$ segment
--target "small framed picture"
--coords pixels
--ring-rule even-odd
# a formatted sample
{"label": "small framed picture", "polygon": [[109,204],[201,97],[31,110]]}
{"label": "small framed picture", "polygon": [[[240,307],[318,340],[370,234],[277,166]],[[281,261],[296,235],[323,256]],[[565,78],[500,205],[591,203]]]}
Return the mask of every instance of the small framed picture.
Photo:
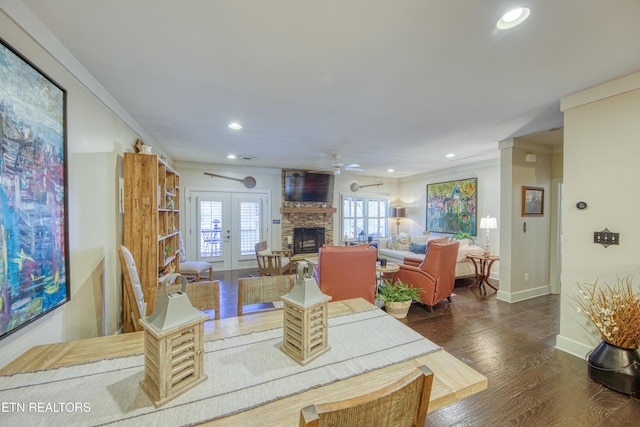
{"label": "small framed picture", "polygon": [[522,186],[522,216],[543,216],[544,212],[544,188],[538,187],[534,187]]}

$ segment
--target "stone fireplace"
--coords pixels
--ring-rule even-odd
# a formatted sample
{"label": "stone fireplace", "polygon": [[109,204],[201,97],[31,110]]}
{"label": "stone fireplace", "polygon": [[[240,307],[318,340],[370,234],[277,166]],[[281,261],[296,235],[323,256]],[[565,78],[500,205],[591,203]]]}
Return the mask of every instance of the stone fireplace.
{"label": "stone fireplace", "polygon": [[[327,203],[311,202],[288,202],[284,201],[280,210],[282,215],[281,225],[282,239],[282,248],[290,247],[294,254],[307,253],[317,253],[319,248],[324,244],[333,244],[334,226],[334,219],[337,209]],[[314,237],[318,243],[315,248],[310,249],[311,247],[306,244],[296,247],[294,229],[316,230],[317,238]],[[284,169],[282,172],[282,200],[285,201],[284,182]],[[308,235],[302,239],[305,241],[309,241]]]}

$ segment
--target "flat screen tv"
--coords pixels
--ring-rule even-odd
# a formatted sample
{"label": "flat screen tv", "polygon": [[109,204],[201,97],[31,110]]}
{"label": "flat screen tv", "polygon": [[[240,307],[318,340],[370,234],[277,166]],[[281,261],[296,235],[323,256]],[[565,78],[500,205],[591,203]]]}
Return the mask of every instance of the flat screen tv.
{"label": "flat screen tv", "polygon": [[330,173],[317,173],[308,171],[294,170],[286,170],[284,178],[284,194],[285,201],[296,202],[312,202],[333,203],[334,175]]}

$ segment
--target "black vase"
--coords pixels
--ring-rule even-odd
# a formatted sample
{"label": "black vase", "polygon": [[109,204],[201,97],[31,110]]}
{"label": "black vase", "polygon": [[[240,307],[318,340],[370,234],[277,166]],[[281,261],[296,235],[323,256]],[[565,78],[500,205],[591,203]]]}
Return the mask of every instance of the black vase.
{"label": "black vase", "polygon": [[591,379],[611,389],[624,394],[632,396],[640,395],[640,356],[636,350],[619,347],[603,341],[588,355],[588,374]]}

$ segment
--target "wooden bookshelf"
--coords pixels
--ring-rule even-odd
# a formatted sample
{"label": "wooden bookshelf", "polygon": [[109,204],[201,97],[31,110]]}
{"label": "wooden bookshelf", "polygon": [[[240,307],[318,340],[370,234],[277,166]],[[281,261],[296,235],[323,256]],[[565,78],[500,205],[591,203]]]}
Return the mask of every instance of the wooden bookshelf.
{"label": "wooden bookshelf", "polygon": [[[180,200],[180,188],[179,175],[161,160],[157,155],[147,154],[125,153],[124,166],[125,185],[124,192],[125,211],[124,216],[124,244],[131,252],[135,260],[138,273],[145,295],[147,306],[147,313],[141,313],[142,317],[151,314],[154,304],[154,290],[161,282],[165,274],[178,271],[179,261],[177,254],[179,248]],[[123,299],[123,323],[125,333],[134,331],[131,317],[130,301]]]}

